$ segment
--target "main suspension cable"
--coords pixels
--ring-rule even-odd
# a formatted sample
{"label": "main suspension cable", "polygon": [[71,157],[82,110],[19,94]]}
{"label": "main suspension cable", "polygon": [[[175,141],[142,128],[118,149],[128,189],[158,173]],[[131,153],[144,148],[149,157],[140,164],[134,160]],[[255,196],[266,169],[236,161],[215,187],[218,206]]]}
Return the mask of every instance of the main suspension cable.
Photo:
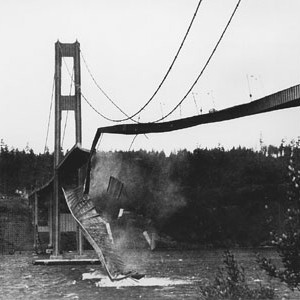
{"label": "main suspension cable", "polygon": [[[94,107],[87,98],[81,91],[81,85],[77,84],[73,77],[74,88],[75,86],[76,91],[79,91],[81,96],[92,109],[99,115],[103,118],[107,120],[112,122],[116,122],[117,121],[113,119],[106,116]],[[64,64],[70,77],[71,79],[72,77],[72,75],[66,62],[64,58],[64,56],[62,56]]]}
{"label": "main suspension cable", "polygon": [[[152,95],[146,103],[136,112],[132,115],[130,116],[123,111],[108,95],[100,86],[95,79],[95,78],[92,74],[83,55],[82,51],[80,51],[85,65],[87,69],[87,70],[95,84],[98,88],[109,101],[122,113],[127,117],[125,118],[112,120],[115,122],[120,122],[125,121],[130,119],[130,120],[137,122],[139,122],[133,119],[133,118],[144,110],[150,103],[154,98],[158,92],[161,88],[171,71],[176,61],[189,33],[198,12],[202,0],[199,0],[198,4],[194,13],[191,21],[180,45],[172,62],[163,78],[158,86]],[[93,108],[96,112],[97,110]]]}
{"label": "main suspension cable", "polygon": [[80,50],[81,56],[88,72],[91,77],[93,81],[97,87],[110,102],[124,115],[126,116],[126,118],[122,120],[119,122],[131,119],[133,122],[134,120],[115,103],[112,99],[101,87],[97,82],[90,69],[86,61],[86,60],[83,55],[82,50]]}
{"label": "main suspension cable", "polygon": [[167,114],[163,117],[151,122],[155,123],[159,122],[165,119],[173,113],[184,101],[193,89],[204,72],[212,58],[216,51],[228,28],[240,4],[241,0],[238,0],[238,1],[226,25],[221,35],[211,53],[205,64],[196,79],[193,83],[191,87],[190,87],[185,95],[175,107]]}

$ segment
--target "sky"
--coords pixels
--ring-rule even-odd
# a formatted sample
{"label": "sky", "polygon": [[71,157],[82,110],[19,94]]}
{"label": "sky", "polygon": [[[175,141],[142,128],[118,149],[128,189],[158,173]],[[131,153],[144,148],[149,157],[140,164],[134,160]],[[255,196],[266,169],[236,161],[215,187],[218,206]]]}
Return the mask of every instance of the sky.
{"label": "sky", "polygon": [[[46,139],[54,73],[54,45],[57,40],[63,43],[72,43],[78,40],[84,57],[92,74],[101,88],[128,114],[135,113],[151,96],[161,81],[172,61],[184,36],[199,0],[25,0],[0,0],[0,34],[1,38],[0,57],[0,138],[11,147],[22,149],[28,146],[38,153],[44,151],[45,143],[51,152],[54,142],[54,114],[52,109],[47,144]],[[210,108],[220,109],[248,102],[250,92],[253,100],[300,83],[300,0],[242,0],[236,14],[210,63],[191,93],[178,110],[166,120],[170,120],[199,114],[200,107],[205,114]],[[203,125],[170,133],[141,135],[133,141],[133,136],[104,135],[98,149],[108,150],[121,149],[177,151],[184,148],[192,150],[198,147],[216,147],[220,145],[227,149],[240,146],[259,150],[261,137],[265,144],[279,145],[283,138],[288,141],[300,135],[300,107],[212,124]],[[238,0],[203,0],[191,30],[167,80],[151,103],[139,116],[141,123],[156,120],[171,110],[182,98],[200,72],[225,26]],[[82,92],[94,107],[110,118],[120,118],[124,117],[105,97],[94,83],[83,61],[81,61]],[[103,119],[82,100],[82,113],[83,147],[90,148],[97,127],[115,125]],[[64,150],[72,148],[75,139],[73,114],[69,112],[63,143]],[[70,78],[63,63],[63,94],[69,94]],[[62,124],[63,129],[66,116],[64,112]],[[71,68],[71,61],[65,61]]]}

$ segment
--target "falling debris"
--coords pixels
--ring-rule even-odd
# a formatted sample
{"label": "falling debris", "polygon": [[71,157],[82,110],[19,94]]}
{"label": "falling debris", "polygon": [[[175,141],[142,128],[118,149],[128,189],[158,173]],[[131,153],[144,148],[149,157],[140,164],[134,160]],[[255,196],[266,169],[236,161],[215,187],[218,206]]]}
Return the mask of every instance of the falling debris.
{"label": "falling debris", "polygon": [[151,248],[151,240],[149,235],[147,231],[144,231],[143,234],[147,242],[150,246]]}
{"label": "falling debris", "polygon": [[124,210],[123,208],[120,208],[118,216],[118,218],[121,218],[123,216]]}
{"label": "falling debris", "polygon": [[155,248],[155,234],[153,233],[151,233],[151,238],[147,231],[144,231],[143,234],[146,240],[149,245],[151,250],[154,250]]}

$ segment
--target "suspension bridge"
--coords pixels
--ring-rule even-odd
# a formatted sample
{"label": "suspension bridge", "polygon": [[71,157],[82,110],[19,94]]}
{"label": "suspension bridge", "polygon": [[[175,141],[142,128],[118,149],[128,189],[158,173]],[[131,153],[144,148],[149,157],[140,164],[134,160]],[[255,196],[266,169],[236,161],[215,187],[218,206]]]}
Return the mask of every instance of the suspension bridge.
{"label": "suspension bridge", "polygon": [[[204,114],[167,121],[163,121],[169,116],[181,105],[192,91],[205,70],[218,47],[240,3],[238,2],[220,37],[206,62],[195,80],[182,99],[176,104],[172,110],[161,118],[144,124],[135,118],[141,111],[145,110],[149,103],[153,100],[168,76],[184,44],[186,38],[196,16],[201,0],[198,5],[186,34],[171,64],[162,80],[148,101],[135,113],[130,115],[109,97],[96,81],[80,51],[80,45],[78,41],[72,44],[60,43],[58,40],[55,46],[55,135],[54,158],[54,174],[49,183],[33,192],[31,196],[35,209],[35,224],[38,229],[38,202],[42,200],[42,195],[47,188],[50,193],[48,215],[49,246],[53,247],[52,260],[62,259],[60,254],[61,218],[60,207],[62,201],[66,200],[69,210],[78,224],[77,230],[77,247],[79,256],[83,255],[83,246],[82,233],[94,248],[109,277],[114,280],[128,276],[139,278],[139,275],[131,271],[126,274],[122,260],[113,245],[108,222],[96,210],[90,197],[90,184],[91,162],[93,156],[96,151],[96,146],[102,134],[135,135],[153,133],[162,133],[184,129],[205,124],[219,122],[300,106],[300,85],[293,86],[253,101]],[[82,90],[81,81],[80,60],[81,56],[94,82],[104,95],[125,117],[120,119],[113,119],[95,109]],[[81,99],[85,100],[92,109],[105,119],[114,122],[132,121],[128,123],[124,123],[95,129],[95,136],[89,152],[81,148],[82,138]],[[61,155],[62,135],[61,115],[63,111],[74,111],[75,119],[75,146],[63,159]],[[67,67],[64,57],[72,57],[74,62],[73,73],[68,70],[75,93],[67,96],[61,93],[62,78],[61,71],[63,62]],[[64,176],[69,172],[76,174],[75,187],[73,182],[72,187],[67,187],[62,195],[62,187],[65,188]],[[81,167],[87,165],[84,184],[84,172]],[[99,232],[95,233],[98,227]]]}

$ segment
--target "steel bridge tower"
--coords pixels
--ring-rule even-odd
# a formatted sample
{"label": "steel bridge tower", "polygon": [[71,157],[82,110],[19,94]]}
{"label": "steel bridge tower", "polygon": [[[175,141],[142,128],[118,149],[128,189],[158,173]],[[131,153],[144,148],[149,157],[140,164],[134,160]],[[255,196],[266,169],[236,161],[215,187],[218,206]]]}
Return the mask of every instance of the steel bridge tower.
{"label": "steel bridge tower", "polygon": [[[58,40],[55,44],[55,124],[54,159],[54,185],[52,204],[52,215],[50,218],[50,222],[52,222],[49,227],[50,240],[53,244],[53,258],[58,258],[60,251],[60,222],[59,199],[59,192],[60,186],[58,170],[58,166],[61,161],[62,156],[61,147],[61,137],[62,129],[61,120],[63,111],[74,111],[75,119],[75,143],[80,146],[82,142],[82,132],[81,109],[81,84],[80,61],[80,44],[77,40],[75,43],[60,43]],[[62,89],[62,75],[61,68],[64,57],[73,58],[74,74],[74,82],[75,92],[71,95],[62,95],[61,91]],[[77,229],[77,248],[80,256],[82,253],[82,236],[78,227]],[[80,171],[78,171],[78,184],[82,183],[82,175]]]}

